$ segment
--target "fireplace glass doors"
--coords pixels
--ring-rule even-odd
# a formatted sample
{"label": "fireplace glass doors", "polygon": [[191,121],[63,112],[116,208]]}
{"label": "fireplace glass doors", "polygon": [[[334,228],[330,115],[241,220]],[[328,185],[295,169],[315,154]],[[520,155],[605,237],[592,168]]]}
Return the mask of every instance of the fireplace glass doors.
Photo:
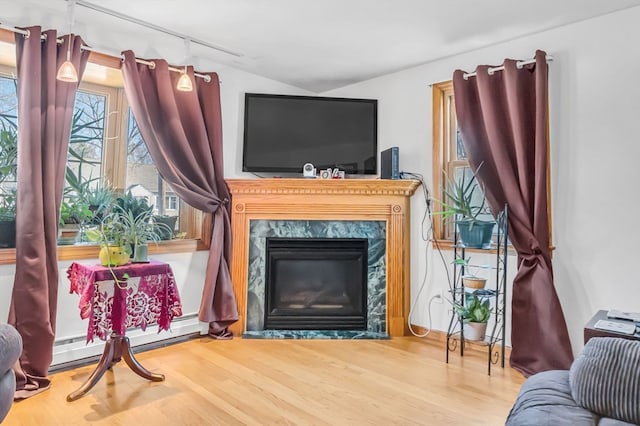
{"label": "fireplace glass doors", "polygon": [[366,238],[267,238],[266,249],[265,328],[273,330],[367,330],[367,265],[368,242]]}

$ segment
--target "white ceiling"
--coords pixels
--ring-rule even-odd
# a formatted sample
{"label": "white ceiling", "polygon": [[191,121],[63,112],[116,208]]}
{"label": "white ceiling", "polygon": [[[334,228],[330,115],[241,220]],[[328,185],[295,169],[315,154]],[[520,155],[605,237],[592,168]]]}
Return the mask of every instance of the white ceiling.
{"label": "white ceiling", "polygon": [[[108,0],[85,0],[100,6],[240,53],[238,57],[191,43],[191,57],[186,60],[184,43],[181,39],[75,4],[73,32],[81,35],[93,47],[116,53],[130,48],[140,57],[162,57],[175,64],[191,63],[203,71],[217,71],[216,67],[230,66],[315,92],[325,91],[442,58],[612,12],[640,5],[640,0],[439,0]],[[0,0],[0,23],[19,26],[39,25],[66,33],[69,27],[66,0]]]}

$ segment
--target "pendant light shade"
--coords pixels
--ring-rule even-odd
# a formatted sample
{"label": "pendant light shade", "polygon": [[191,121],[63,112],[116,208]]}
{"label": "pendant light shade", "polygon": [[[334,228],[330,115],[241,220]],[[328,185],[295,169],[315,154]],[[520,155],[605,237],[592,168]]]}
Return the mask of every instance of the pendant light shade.
{"label": "pendant light shade", "polygon": [[59,80],[65,82],[70,82],[74,83],[78,82],[78,77],[76,69],[72,63],[69,59],[69,53],[67,59],[63,64],[62,64],[58,70],[56,77],[58,81]]}
{"label": "pendant light shade", "polygon": [[[193,91],[193,85],[191,80],[187,72],[187,65],[185,65],[184,70],[179,79],[176,88],[178,91],[189,92]],[[190,39],[186,38],[184,39],[185,59],[185,63],[189,61],[190,55]]]}
{"label": "pendant light shade", "polygon": [[62,63],[58,71],[55,79],[65,82],[78,83],[78,75],[76,70],[70,59],[73,39],[72,40],[73,14],[73,8],[76,0],[70,0],[67,7],[69,24],[69,40],[66,58],[66,61]]}
{"label": "pendant light shade", "polygon": [[193,89],[192,81],[187,73],[186,66],[184,71],[181,75],[177,83],[177,87],[176,87],[178,91],[189,92],[191,92]]}

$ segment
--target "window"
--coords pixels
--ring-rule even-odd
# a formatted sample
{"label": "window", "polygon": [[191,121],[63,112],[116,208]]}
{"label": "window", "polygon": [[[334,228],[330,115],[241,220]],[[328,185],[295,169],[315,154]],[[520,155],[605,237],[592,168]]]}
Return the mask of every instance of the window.
{"label": "window", "polygon": [[[433,197],[439,200],[444,198],[443,189],[448,181],[462,178],[469,179],[472,175],[462,142],[462,138],[457,125],[452,81],[433,84],[433,103],[432,108],[433,122],[433,151],[432,156],[433,166]],[[434,215],[434,237],[439,240],[453,240],[454,234],[453,224],[445,223],[440,216]],[[477,218],[483,220],[492,220],[488,208],[486,212]],[[547,185],[550,186],[550,161],[547,161]],[[551,206],[550,191],[547,190],[547,203],[550,212]],[[436,202],[433,206],[434,211],[438,211],[442,208]],[[549,240],[551,244],[551,223],[550,221],[549,234]],[[475,204],[482,204],[481,199]],[[553,245],[549,246],[553,251]],[[494,233],[498,231],[495,227]]]}
{"label": "window", "polygon": [[[473,179],[473,175],[471,171],[462,141],[462,137],[457,125],[453,92],[453,83],[450,81],[433,85],[433,178],[434,198],[447,202],[443,191],[448,182]],[[434,218],[434,235],[436,239],[454,240],[454,230],[451,221],[445,221],[437,214]],[[473,194],[477,199],[472,204],[481,205],[484,195],[479,191]],[[478,220],[494,220],[487,208],[487,212],[479,215]],[[441,210],[441,206],[437,202],[433,207],[435,211]]]}
{"label": "window", "polygon": [[17,88],[15,79],[5,76],[0,76],[0,216],[11,216],[14,206],[15,198],[14,193],[16,186],[17,144],[17,96],[16,92]]}
{"label": "window", "polygon": [[[161,252],[191,251],[208,247],[209,239],[202,237],[210,234],[211,224],[203,214],[182,202],[160,176],[146,148],[125,98],[120,71],[100,65],[89,63],[77,93],[70,138],[64,196],[72,196],[82,190],[94,189],[101,186],[109,186],[120,193],[131,190],[134,196],[144,198],[155,207],[154,214],[178,216],[176,233],[185,239],[167,241],[150,247],[150,251]],[[15,68],[0,66],[0,216],[6,200],[15,188],[15,170],[17,146],[17,102]],[[60,247],[59,259],[74,259],[97,256],[97,247],[84,244]],[[0,263],[11,263],[15,261],[15,251],[0,254]],[[101,80],[91,76],[107,76]]]}

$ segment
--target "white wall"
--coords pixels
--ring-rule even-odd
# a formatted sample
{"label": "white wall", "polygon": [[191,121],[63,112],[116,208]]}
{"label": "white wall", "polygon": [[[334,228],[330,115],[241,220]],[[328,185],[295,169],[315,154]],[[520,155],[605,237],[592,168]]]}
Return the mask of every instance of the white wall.
{"label": "white wall", "polygon": [[[550,118],[552,177],[553,238],[556,248],[553,260],[556,286],[567,321],[575,353],[582,348],[583,326],[596,310],[614,308],[640,312],[640,284],[630,273],[638,260],[640,232],[633,224],[640,205],[637,197],[640,174],[637,162],[640,157],[640,82],[640,61],[634,41],[640,39],[640,6],[524,38],[448,58],[329,92],[330,95],[379,98],[379,134],[381,149],[395,145],[400,146],[400,170],[421,173],[431,183],[432,116],[430,84],[451,79],[453,71],[458,68],[471,71],[479,64],[501,64],[505,57],[527,59],[532,57],[536,49],[542,49],[555,58],[550,67]],[[417,194],[412,201],[412,291],[414,302],[426,271],[430,272],[421,299],[417,301],[413,322],[422,325],[428,324],[428,297],[446,286],[441,260],[420,238],[421,219],[425,209],[424,200]],[[434,329],[445,330],[447,316],[439,304],[432,307]]]}

